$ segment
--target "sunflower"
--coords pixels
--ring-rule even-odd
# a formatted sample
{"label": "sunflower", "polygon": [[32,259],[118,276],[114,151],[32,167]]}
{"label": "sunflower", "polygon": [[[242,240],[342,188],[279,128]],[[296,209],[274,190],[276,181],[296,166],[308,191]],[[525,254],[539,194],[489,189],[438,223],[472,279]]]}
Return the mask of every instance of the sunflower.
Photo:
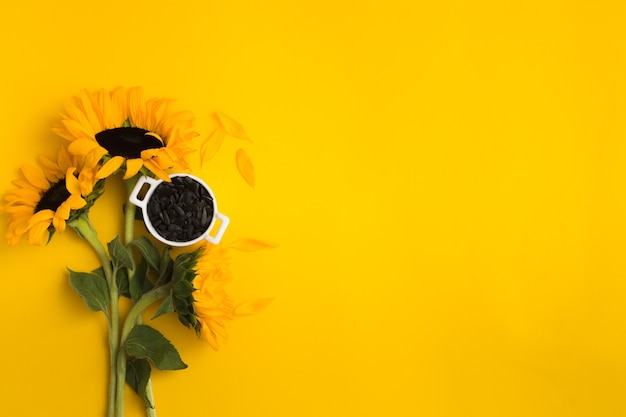
{"label": "sunflower", "polygon": [[184,158],[194,150],[190,142],[198,134],[192,130],[193,120],[190,112],[172,110],[173,100],[165,98],[144,100],[142,89],[138,87],[126,89],[120,87],[111,91],[100,90],[96,92],[84,91],[66,103],[65,114],[61,114],[61,121],[53,126],[53,131],[72,142],[69,147],[70,153],[85,157],[88,164],[92,166],[102,164],[96,175],[97,178],[105,178],[121,169],[125,179],[132,177],[144,168],[160,179],[170,181],[165,169],[178,168],[183,169],[188,168]]}
{"label": "sunflower", "polygon": [[95,170],[86,168],[83,159],[69,154],[66,147],[59,149],[56,161],[43,155],[39,159],[41,168],[26,164],[21,167],[22,178],[11,181],[16,188],[7,192],[4,197],[5,203],[3,210],[10,214],[7,236],[8,243],[12,245],[17,243],[23,235],[28,234],[28,242],[34,245],[40,245],[44,243],[47,231],[53,231],[63,232],[72,211],[84,208],[96,198],[92,193],[96,183]]}
{"label": "sunflower", "polygon": [[236,317],[234,300],[225,292],[224,286],[233,279],[230,268],[230,258],[228,254],[228,249],[220,245],[210,245],[206,244],[203,249],[203,253],[198,260],[195,268],[196,274],[193,284],[195,290],[193,293],[194,307],[200,327],[200,337],[209,343],[213,349],[219,350],[219,340],[227,339],[226,322]]}

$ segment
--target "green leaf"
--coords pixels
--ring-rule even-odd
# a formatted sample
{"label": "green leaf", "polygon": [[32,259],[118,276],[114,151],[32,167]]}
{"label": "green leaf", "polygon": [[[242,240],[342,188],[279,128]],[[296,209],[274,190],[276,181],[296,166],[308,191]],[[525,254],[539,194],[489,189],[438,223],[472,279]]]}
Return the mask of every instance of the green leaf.
{"label": "green leaf", "polygon": [[132,241],[130,245],[137,247],[143,257],[154,270],[158,271],[160,264],[160,259],[159,252],[155,245],[152,242],[152,241],[145,236],[142,236]]}
{"label": "green leaf", "polygon": [[136,269],[130,282],[130,295],[132,300],[136,302],[145,293],[153,288],[153,284],[148,277],[148,264],[143,258],[139,265]]}
{"label": "green leaf", "polygon": [[113,261],[114,265],[118,267],[123,266],[130,269],[134,269],[135,265],[131,254],[129,250],[125,247],[124,247],[120,241],[119,236],[116,236],[112,241],[108,243],[108,248],[110,256]]}
{"label": "green leaf", "polygon": [[173,300],[171,296],[167,296],[163,301],[157,311],[152,318],[153,319],[154,319],[164,314],[166,314],[174,312],[174,309]]}
{"label": "green leaf", "polygon": [[130,298],[129,286],[128,271],[126,268],[120,268],[116,270],[116,281],[118,289],[118,294]]}
{"label": "green leaf", "polygon": [[98,275],[92,273],[76,272],[69,269],[70,277],[70,284],[75,291],[83,298],[87,306],[93,311],[102,311],[108,315],[108,307],[110,300],[107,283],[103,278]]}
{"label": "green leaf", "polygon": [[187,366],[181,359],[177,351],[171,343],[161,333],[149,326],[141,324],[135,326],[131,331],[124,346],[127,354],[140,359],[148,359],[158,370],[175,370],[188,368]]}
{"label": "green leaf", "polygon": [[147,408],[154,408],[154,406],[146,392],[147,385],[150,379],[151,369],[149,362],[145,359],[132,359],[127,362],[126,373],[126,381],[144,402]]}

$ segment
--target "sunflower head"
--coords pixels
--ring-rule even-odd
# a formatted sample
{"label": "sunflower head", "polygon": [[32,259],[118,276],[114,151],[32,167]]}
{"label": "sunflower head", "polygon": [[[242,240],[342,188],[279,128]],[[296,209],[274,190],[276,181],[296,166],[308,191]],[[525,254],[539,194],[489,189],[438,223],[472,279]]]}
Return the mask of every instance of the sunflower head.
{"label": "sunflower head", "polygon": [[228,254],[228,249],[219,245],[210,245],[206,242],[193,252],[178,255],[167,272],[164,281],[171,283],[172,287],[169,295],[163,303],[156,316],[166,312],[176,312],[181,323],[189,328],[193,328],[199,337],[207,341],[216,351],[219,347],[219,339],[226,339],[226,322],[236,316],[235,305],[224,289],[225,285],[231,280],[230,261]]}
{"label": "sunflower head", "polygon": [[21,167],[22,176],[13,181],[14,188],[5,194],[3,210],[10,215],[7,233],[8,244],[15,244],[26,234],[30,243],[37,246],[45,243],[47,234],[49,240],[56,231],[61,232],[65,230],[67,222],[85,213],[103,192],[103,184],[98,182],[95,175],[96,171],[85,166],[83,158],[70,155],[65,147],[58,152],[56,160],[45,156],[39,157],[40,166],[25,165]]}
{"label": "sunflower head", "polygon": [[94,93],[84,90],[66,104],[66,111],[60,122],[53,127],[54,131],[72,142],[68,148],[72,154],[84,156],[93,166],[100,165],[96,178],[105,178],[119,171],[124,172],[124,179],[129,178],[140,172],[169,181],[166,170],[174,168],[179,169],[187,169],[186,156],[194,151],[190,141],[199,134],[192,130],[193,120],[191,113],[184,111],[174,111],[172,107],[173,99],[154,99],[144,100],[141,88],[135,87],[130,89],[118,88],[111,91],[100,90]]}

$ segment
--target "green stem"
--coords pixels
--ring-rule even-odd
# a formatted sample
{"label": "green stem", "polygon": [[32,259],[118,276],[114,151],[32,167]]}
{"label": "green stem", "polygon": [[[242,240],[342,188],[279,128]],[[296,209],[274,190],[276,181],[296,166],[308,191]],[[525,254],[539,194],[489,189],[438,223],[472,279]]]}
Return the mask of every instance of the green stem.
{"label": "green stem", "polygon": [[[124,322],[121,333],[120,343],[117,358],[117,377],[118,381],[117,390],[117,417],[123,417],[123,411],[124,393],[126,373],[126,364],[127,358],[124,345],[131,331],[135,326],[140,318],[143,310],[153,303],[166,297],[169,293],[171,285],[168,284],[154,289],[144,294],[131,308]],[[152,408],[146,406],[146,410],[147,414],[156,416],[156,411]],[[153,403],[153,398],[149,398],[150,402]],[[147,383],[150,384],[150,379]],[[146,395],[149,395],[147,390]],[[147,389],[151,387],[148,385]]]}
{"label": "green stem", "polygon": [[134,226],[136,210],[136,206],[129,201],[128,198],[133,190],[138,181],[139,175],[136,175],[131,178],[125,181],[126,188],[127,192],[127,198],[125,204],[125,216],[124,231],[125,245],[128,245],[134,238]]}
{"label": "green stem", "polygon": [[168,296],[170,292],[172,284],[170,283],[155,288],[147,292],[133,305],[129,311],[123,326],[122,328],[120,341],[122,346],[123,346],[131,331],[140,317],[142,312],[149,306],[155,302]]}
{"label": "green stem", "polygon": [[102,266],[108,286],[110,295],[109,332],[109,369],[108,406],[107,417],[115,417],[116,402],[116,389],[119,384],[115,365],[118,354],[119,344],[119,317],[118,292],[117,285],[114,273],[112,269],[110,260],[102,244],[98,238],[97,233],[89,218],[88,213],[68,223],[72,228],[74,228],[78,235],[87,241],[93,248]]}
{"label": "green stem", "polygon": [[[138,174],[127,180],[125,182],[127,193],[127,198],[125,204],[125,211],[124,234],[125,244],[128,245],[134,238],[134,226],[135,222],[136,206],[129,201],[129,198],[136,185],[140,175]],[[145,394],[150,404],[154,405],[154,398],[151,380],[150,378],[147,383]],[[156,417],[156,409],[146,405],[145,409],[148,417]],[[135,324],[142,324],[141,315],[140,313],[135,322]],[[129,278],[132,277],[129,270]]]}

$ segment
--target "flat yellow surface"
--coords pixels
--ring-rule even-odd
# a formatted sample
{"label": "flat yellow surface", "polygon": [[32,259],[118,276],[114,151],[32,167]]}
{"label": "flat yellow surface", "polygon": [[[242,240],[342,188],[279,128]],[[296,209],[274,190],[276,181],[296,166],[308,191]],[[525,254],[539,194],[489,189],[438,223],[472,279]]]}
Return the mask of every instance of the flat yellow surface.
{"label": "flat yellow surface", "polygon": [[[153,323],[172,340],[189,366],[185,371],[155,373],[154,386],[159,416],[266,417],[296,416],[553,417],[608,417],[626,415],[626,8],[621,1],[202,1],[52,1],[7,2],[0,18],[2,69],[0,189],[7,191],[21,164],[54,152],[62,141],[49,131],[64,101],[84,89],[142,85],[148,97],[172,97],[196,115],[198,131],[208,135],[209,115],[216,108],[243,123],[254,144],[230,138],[212,163],[195,169],[214,189],[221,209],[232,221],[224,240],[252,237],[279,242],[279,249],[234,256],[236,279],[228,289],[237,300],[257,296],[276,297],[265,313],[231,323],[228,343],[217,353],[168,316]],[[83,271],[97,266],[96,257],[70,230],[43,247],[0,245],[0,377],[0,416],[104,416],[107,360],[104,316],[90,312],[70,288],[65,267]],[[92,214],[103,241],[113,239],[120,227],[120,187],[113,180]],[[243,146],[255,162],[258,183],[253,191],[237,174],[233,155]],[[140,404],[128,391],[127,417],[143,416]]]}

